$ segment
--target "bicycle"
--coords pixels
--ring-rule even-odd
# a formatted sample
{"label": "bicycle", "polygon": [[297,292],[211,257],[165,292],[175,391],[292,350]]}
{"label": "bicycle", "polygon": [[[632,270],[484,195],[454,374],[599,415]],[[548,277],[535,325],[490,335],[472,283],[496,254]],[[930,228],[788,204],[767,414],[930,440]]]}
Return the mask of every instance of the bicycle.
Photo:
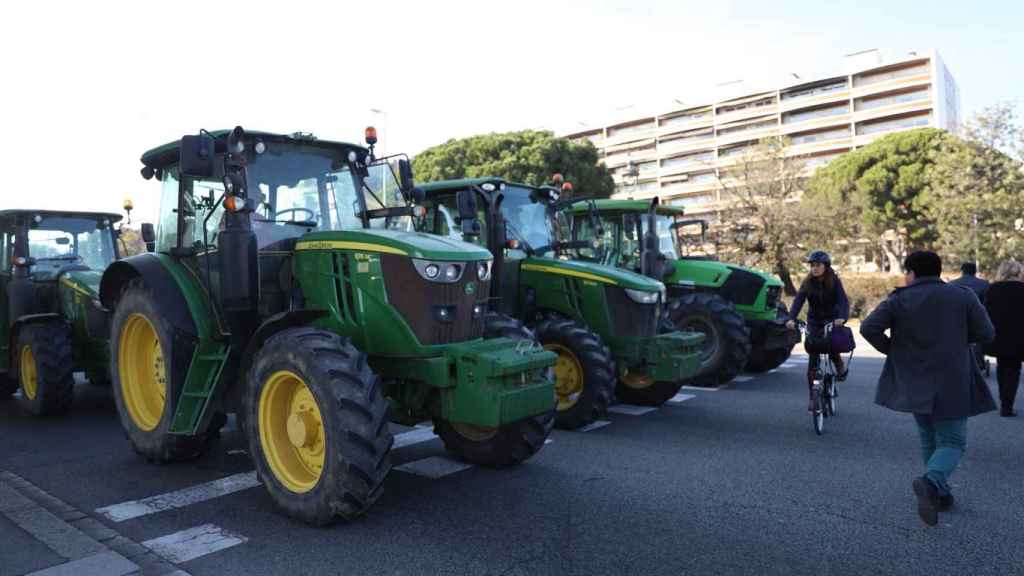
{"label": "bicycle", "polygon": [[[830,342],[833,323],[825,324],[822,342],[826,351],[814,354],[818,359],[812,387],[812,420],[816,435],[823,435],[825,419],[836,415],[838,403],[838,389],[836,385],[838,375],[827,351]],[[804,333],[806,341],[812,340],[817,341],[818,337],[812,334],[806,325],[801,324],[801,329]],[[852,357],[852,352],[847,364],[847,374]]]}

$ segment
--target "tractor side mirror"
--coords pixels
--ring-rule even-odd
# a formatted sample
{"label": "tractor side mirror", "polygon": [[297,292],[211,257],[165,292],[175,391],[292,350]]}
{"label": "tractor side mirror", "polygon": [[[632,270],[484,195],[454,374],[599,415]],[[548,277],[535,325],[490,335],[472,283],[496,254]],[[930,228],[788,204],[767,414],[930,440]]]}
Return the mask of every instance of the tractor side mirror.
{"label": "tractor side mirror", "polygon": [[477,205],[475,193],[471,190],[463,190],[457,193],[457,201],[459,216],[462,228],[463,235],[474,236],[480,234],[480,224],[477,220]]}
{"label": "tractor side mirror", "polygon": [[399,183],[400,189],[406,195],[410,194],[414,188],[413,172],[409,161],[403,158],[398,160]]}
{"label": "tractor side mirror", "polygon": [[148,252],[153,252],[155,249],[155,243],[156,237],[154,227],[152,223],[142,223],[140,229],[141,235]]}
{"label": "tractor side mirror", "polygon": [[413,187],[409,193],[412,200],[415,205],[422,205],[425,201],[425,191],[421,188],[417,187]]}
{"label": "tractor side mirror", "polygon": [[215,143],[213,138],[206,134],[186,135],[181,138],[179,153],[179,161],[180,173],[184,176],[196,178],[212,178],[215,172]]}

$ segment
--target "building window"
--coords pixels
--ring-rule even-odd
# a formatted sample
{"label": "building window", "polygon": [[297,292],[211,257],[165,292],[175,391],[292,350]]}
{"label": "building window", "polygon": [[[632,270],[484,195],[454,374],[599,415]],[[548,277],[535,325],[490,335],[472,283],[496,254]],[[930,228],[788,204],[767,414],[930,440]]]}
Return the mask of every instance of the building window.
{"label": "building window", "polygon": [[655,146],[653,144],[631,148],[626,150],[621,150],[611,153],[607,153],[605,158],[606,164],[615,164],[628,161],[633,155],[639,155],[645,152],[654,150]]}
{"label": "building window", "polygon": [[854,77],[854,87],[865,86],[896,79],[929,73],[929,62],[925,61],[915,65],[866,73]]}
{"label": "building window", "polygon": [[608,136],[609,138],[632,134],[652,130],[655,126],[653,121],[646,121],[646,122],[630,125],[611,128],[608,129]]}
{"label": "building window", "polygon": [[707,204],[714,202],[714,196],[709,194],[702,194],[702,195],[678,197],[670,199],[668,203],[672,206],[684,207],[697,206]]}
{"label": "building window", "polygon": [[638,163],[637,166],[640,175],[652,174],[657,172],[658,168],[658,161],[647,161],[649,162]]}
{"label": "building window", "polygon": [[668,117],[664,117],[659,120],[659,126],[662,128],[666,128],[683,124],[703,119],[709,119],[711,116],[711,110],[704,110],[702,111],[682,114]]}
{"label": "building window", "polygon": [[845,78],[838,80],[832,80],[822,84],[799,87],[793,88],[782,94],[781,97],[783,101],[815,96],[844,90],[848,89],[848,83]]}
{"label": "building window", "polygon": [[843,126],[843,127],[817,131],[794,134],[789,137],[789,143],[792,145],[811,143],[850,137],[851,134],[849,126]]}
{"label": "building window", "polygon": [[686,132],[669,137],[663,138],[659,140],[659,146],[673,146],[684,145],[699,141],[711,139],[714,137],[713,129],[708,128]]}
{"label": "building window", "polygon": [[775,127],[777,123],[775,119],[747,124],[740,126],[736,126],[724,128],[719,128],[717,132],[718,136],[722,136]]}
{"label": "building window", "polygon": [[776,104],[775,97],[768,97],[758,100],[736,104],[724,105],[716,109],[716,115],[725,115],[738,112],[752,110]]}
{"label": "building window", "polygon": [[662,169],[685,165],[712,161],[715,157],[714,150],[706,150],[704,151],[663,159],[661,162]]}
{"label": "building window", "polygon": [[827,164],[842,155],[845,151],[843,152],[837,152],[813,156],[802,158],[805,168],[815,168]]}
{"label": "building window", "polygon": [[931,118],[931,111],[926,113],[876,121],[859,123],[856,127],[856,134],[863,135],[895,130],[901,130],[925,126],[929,125]]}
{"label": "building window", "polygon": [[855,110],[868,110],[890,105],[902,103],[926,100],[930,98],[930,91],[929,87],[924,87],[919,89],[897,93],[888,93],[867,98],[861,98],[856,100],[855,105]]}
{"label": "building window", "polygon": [[790,112],[783,114],[782,119],[782,124],[790,124],[803,121],[840,115],[849,113],[849,107],[848,103],[844,102],[839,104]]}
{"label": "building window", "polygon": [[743,154],[752,151],[753,145],[749,143],[740,145],[721,148],[718,151],[718,158],[724,158],[731,157]]}

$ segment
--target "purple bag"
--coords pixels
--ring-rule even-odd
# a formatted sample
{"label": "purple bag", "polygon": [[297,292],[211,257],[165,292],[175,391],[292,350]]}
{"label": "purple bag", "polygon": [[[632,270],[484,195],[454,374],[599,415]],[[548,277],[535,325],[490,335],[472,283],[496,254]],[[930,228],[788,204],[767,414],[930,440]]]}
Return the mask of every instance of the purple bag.
{"label": "purple bag", "polygon": [[853,333],[851,329],[845,325],[841,327],[833,327],[831,334],[831,344],[830,348],[832,353],[847,353],[851,352],[855,349],[856,345]]}

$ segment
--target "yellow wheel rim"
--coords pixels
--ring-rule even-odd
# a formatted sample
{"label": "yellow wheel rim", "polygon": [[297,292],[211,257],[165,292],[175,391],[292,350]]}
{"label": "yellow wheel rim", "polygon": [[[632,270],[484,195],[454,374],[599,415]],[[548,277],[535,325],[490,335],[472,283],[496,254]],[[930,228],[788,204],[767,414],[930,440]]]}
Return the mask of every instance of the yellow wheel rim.
{"label": "yellow wheel rim", "polygon": [[620,378],[620,382],[628,388],[637,389],[644,389],[650,387],[654,382],[652,378],[645,375],[632,373],[627,370],[625,374]]}
{"label": "yellow wheel rim", "polygon": [[158,426],[163,416],[166,398],[166,366],[159,339],[151,322],[143,314],[135,313],[128,318],[121,331],[118,346],[118,369],[120,380],[120,386],[125,406],[134,424],[143,431],[151,431]]}
{"label": "yellow wheel rim", "polygon": [[455,422],[450,422],[453,429],[463,437],[471,441],[478,442],[486,441],[496,436],[499,428],[482,426],[467,423]]}
{"label": "yellow wheel rim", "polygon": [[30,346],[24,345],[20,352],[20,381],[23,393],[28,399],[34,400],[38,392],[38,376],[36,363]]}
{"label": "yellow wheel rim", "polygon": [[555,387],[558,411],[564,411],[574,406],[578,401],[584,388],[584,373],[581,365],[575,354],[565,346],[558,344],[547,344],[543,347],[558,354],[554,368],[556,382]]}
{"label": "yellow wheel rim", "polygon": [[259,431],[261,446],[272,473],[287,489],[295,493],[304,493],[313,489],[321,478],[324,466],[326,441],[322,415],[316,400],[302,378],[290,371],[282,370],[272,374],[265,384],[260,395],[258,411]]}

